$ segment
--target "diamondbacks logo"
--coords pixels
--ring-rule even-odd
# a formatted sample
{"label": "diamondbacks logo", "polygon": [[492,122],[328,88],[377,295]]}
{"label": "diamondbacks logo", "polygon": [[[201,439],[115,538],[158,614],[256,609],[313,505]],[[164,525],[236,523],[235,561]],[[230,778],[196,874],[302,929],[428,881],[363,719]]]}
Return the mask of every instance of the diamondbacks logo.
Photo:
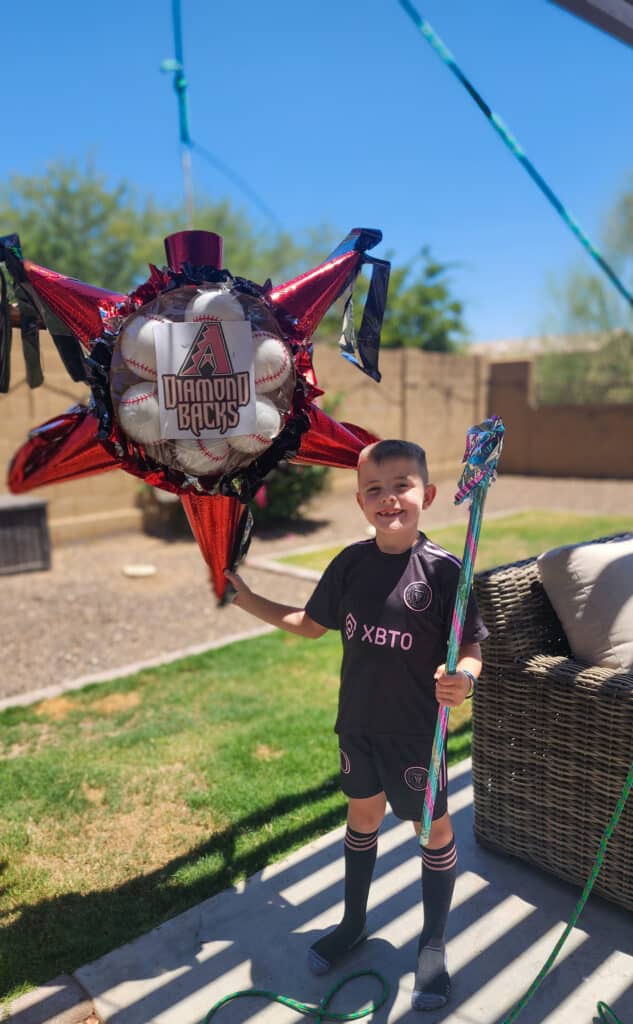
{"label": "diamondbacks logo", "polygon": [[222,325],[220,321],[207,321],[200,324],[183,362],[177,374],[163,374],[162,380],[165,409],[176,409],[178,430],[191,431],[197,438],[202,430],[217,430],[222,435],[230,428],[238,427],[240,418],[239,409],[250,402],[250,388],[249,375],[247,371],[234,372]]}
{"label": "diamondbacks logo", "polygon": [[422,791],[426,789],[428,772],[425,768],[418,766],[410,766],[404,772],[404,781],[409,788],[415,791]]}
{"label": "diamondbacks logo", "polygon": [[217,321],[210,321],[201,323],[191,346],[177,376],[185,377],[196,376],[208,377],[231,374],[233,369],[221,323]]}
{"label": "diamondbacks logo", "polygon": [[416,581],[409,584],[405,589],[403,597],[406,605],[411,611],[425,611],[429,606],[432,599],[432,591],[430,586],[424,581]]}

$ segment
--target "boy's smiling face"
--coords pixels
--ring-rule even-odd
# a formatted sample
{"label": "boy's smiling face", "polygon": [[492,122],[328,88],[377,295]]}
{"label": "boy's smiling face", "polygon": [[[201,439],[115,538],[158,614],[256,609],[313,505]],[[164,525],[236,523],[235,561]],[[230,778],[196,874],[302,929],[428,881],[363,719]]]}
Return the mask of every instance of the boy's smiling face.
{"label": "boy's smiling face", "polygon": [[405,551],[415,543],[418,533],[418,522],[421,512],[431,504],[437,491],[433,484],[424,484],[419,466],[415,459],[404,457],[397,457],[385,459],[379,463],[374,462],[370,456],[359,460],[357,501],[367,520],[376,529],[376,541],[379,548],[388,553],[397,553]]}

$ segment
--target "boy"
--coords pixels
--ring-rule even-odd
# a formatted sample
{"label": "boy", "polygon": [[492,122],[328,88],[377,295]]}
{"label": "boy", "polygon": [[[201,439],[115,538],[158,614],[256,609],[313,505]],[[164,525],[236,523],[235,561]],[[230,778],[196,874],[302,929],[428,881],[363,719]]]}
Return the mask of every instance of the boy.
{"label": "boy", "polygon": [[[419,515],[433,503],[437,489],[429,481],[424,449],[410,442],[386,439],[366,447],[359,456],[357,501],[368,522],[375,528],[375,539],[350,545],[330,563],[304,609],[281,605],[253,593],[237,574],[224,573],[236,589],[235,603],[246,611],[284,630],[317,639],[330,628],[342,631],[343,653],[336,732],[339,736],[342,788],[349,800],[345,846],[345,908],[343,921],[308,950],[308,964],[314,973],[323,974],[366,938],[365,921],[367,899],[377,851],[377,837],[388,800],[396,816],[411,821],[418,834],[438,705],[455,707],[471,696],[482,665],[479,641],[488,636],[473,599],[469,604],[456,674],[446,674],[444,663],[458,579],[460,562],[418,531]],[[445,759],[440,776],[429,843],[422,852],[422,897],[424,914],[412,1006],[418,1011],[444,1007],[450,997],[450,980],[446,967],[444,934],[456,875],[456,849],[447,803]]]}

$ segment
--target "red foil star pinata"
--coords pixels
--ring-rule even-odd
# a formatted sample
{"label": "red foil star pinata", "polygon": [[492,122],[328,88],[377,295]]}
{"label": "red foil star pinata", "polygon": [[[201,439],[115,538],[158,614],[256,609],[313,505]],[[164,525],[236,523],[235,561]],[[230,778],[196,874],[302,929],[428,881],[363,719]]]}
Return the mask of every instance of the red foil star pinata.
{"label": "red foil star pinata", "polygon": [[335,421],[313,402],[320,394],[312,362],[312,335],[333,301],[350,292],[363,264],[372,265],[372,276],[356,347],[351,331],[342,343],[343,355],[379,382],[378,353],[390,264],[365,255],[382,238],[379,231],[355,228],[322,264],[277,287],[232,276],[222,265],[222,238],[207,231],[183,231],[165,239],[167,267],[150,266],[149,280],[126,296],[92,286],[24,260],[16,235],[0,238],[0,256],[12,276],[20,304],[34,307],[46,323],[70,377],[90,384],[90,406],[76,406],[31,431],[9,466],[9,489],[18,494],[40,486],[120,468],[155,486],[178,494],[210,572],[211,583],[221,601],[226,595],[225,567],[235,568],[247,549],[252,523],[248,505],[266,475],[281,459],[353,469],[361,449],[376,438],[362,427]]}

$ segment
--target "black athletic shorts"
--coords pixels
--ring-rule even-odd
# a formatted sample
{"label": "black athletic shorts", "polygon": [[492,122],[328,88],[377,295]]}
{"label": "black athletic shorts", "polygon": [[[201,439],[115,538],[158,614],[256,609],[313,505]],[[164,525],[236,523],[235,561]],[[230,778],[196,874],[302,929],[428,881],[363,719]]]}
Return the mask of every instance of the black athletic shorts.
{"label": "black athletic shorts", "polygon": [[[383,791],[395,815],[403,820],[421,821],[432,746],[432,741],[413,736],[391,735],[368,736],[359,734],[339,734],[340,760],[340,783],[343,791],[349,798],[366,798],[374,796]],[[444,751],[433,815],[434,820],[447,812],[447,779],[446,760]]]}

